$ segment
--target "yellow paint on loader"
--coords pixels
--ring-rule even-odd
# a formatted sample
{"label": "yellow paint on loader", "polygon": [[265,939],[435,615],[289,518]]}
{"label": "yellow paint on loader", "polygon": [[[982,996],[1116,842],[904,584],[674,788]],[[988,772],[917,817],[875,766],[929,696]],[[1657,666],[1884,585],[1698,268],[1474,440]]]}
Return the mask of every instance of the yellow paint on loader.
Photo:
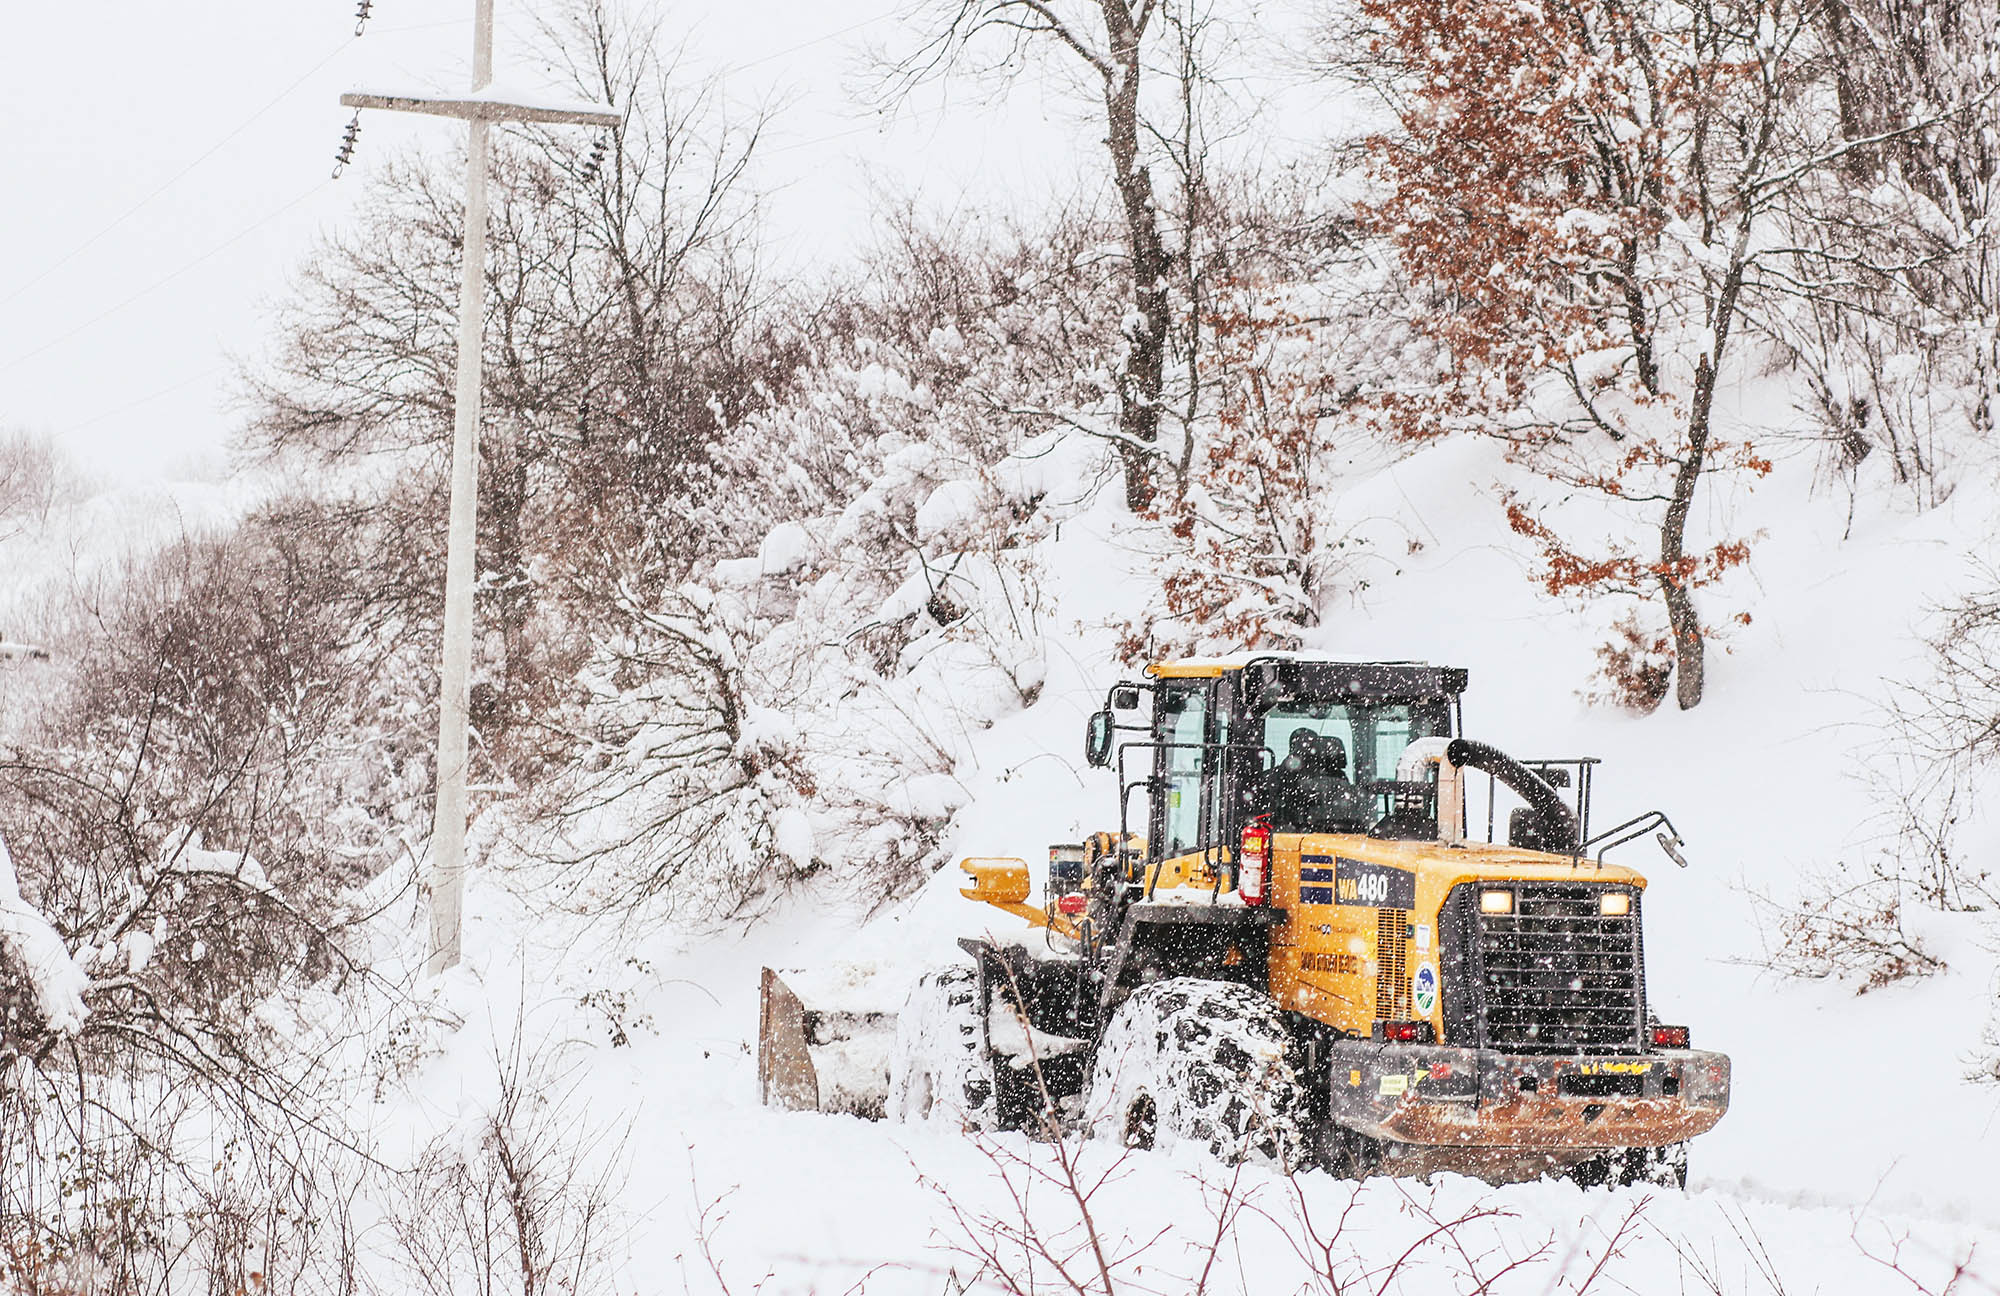
{"label": "yellow paint on loader", "polygon": [[[1443,1037],[1442,994],[1428,1012],[1415,1011],[1409,978],[1421,961],[1435,961],[1435,950],[1414,948],[1415,927],[1421,923],[1434,933],[1438,912],[1453,886],[1475,881],[1501,888],[1513,882],[1574,881],[1579,873],[1569,858],[1487,844],[1374,839],[1360,834],[1276,834],[1272,841],[1271,907],[1286,912],[1285,922],[1273,931],[1269,990],[1278,1004],[1354,1035],[1367,1036],[1377,1019],[1426,1021]],[[1352,904],[1303,904],[1299,899],[1301,856],[1350,859],[1404,870],[1415,874],[1415,903],[1409,910]],[[1028,866],[1022,860],[973,857],[959,865],[975,882],[960,893],[1073,938],[1078,931],[1067,919],[1024,903],[1030,889]],[[1209,893],[1215,886],[1215,869],[1229,864],[1215,852],[1198,852],[1163,860],[1147,869],[1155,893]],[[1590,881],[1644,888],[1646,878],[1628,867],[1592,864],[1586,874]]]}
{"label": "yellow paint on loader", "polygon": [[[1579,869],[1570,857],[1465,840],[1388,840],[1352,833],[1277,833],[1271,839],[1267,903],[1287,916],[1272,934],[1269,991],[1279,1005],[1363,1038],[1379,1019],[1426,1021],[1443,1038],[1443,994],[1421,1013],[1412,999],[1411,976],[1422,963],[1436,961],[1436,949],[1415,947],[1419,925],[1434,939],[1439,911],[1452,887],[1474,881],[1501,887],[1516,882],[1576,880]],[[1407,909],[1348,903],[1302,903],[1300,869],[1308,857],[1331,867],[1338,858],[1405,871],[1414,876],[1414,903]],[[1023,861],[970,858],[960,864],[975,882],[961,893],[1071,936],[1075,928],[1027,903],[1029,872]],[[1169,857],[1146,867],[1148,894],[1213,893],[1231,861],[1229,850],[1211,850]],[[1241,667],[1239,660],[1190,659],[1152,663],[1144,673],[1156,679],[1216,678]],[[1592,862],[1586,874],[1591,882],[1644,888],[1646,878],[1632,869]],[[1091,838],[1092,856],[1104,853],[1115,834],[1100,833]],[[1143,858],[1143,839],[1133,840]],[[1464,823],[1461,804],[1455,822]]]}
{"label": "yellow paint on loader", "polygon": [[993,906],[1025,920],[1034,928],[1049,928],[1068,938],[1077,939],[1081,933],[1067,916],[1025,903],[1031,889],[1029,870],[1024,860],[1008,857],[971,857],[960,861],[960,869],[972,878],[972,886],[961,888],[961,895]]}

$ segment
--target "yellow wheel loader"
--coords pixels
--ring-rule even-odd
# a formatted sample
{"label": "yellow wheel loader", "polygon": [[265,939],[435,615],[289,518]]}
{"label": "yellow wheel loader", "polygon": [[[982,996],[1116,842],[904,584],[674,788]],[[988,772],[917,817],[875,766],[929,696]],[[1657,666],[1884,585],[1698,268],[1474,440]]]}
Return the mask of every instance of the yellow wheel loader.
{"label": "yellow wheel loader", "polygon": [[814,1107],[813,1058],[857,1051],[853,1034],[874,1030],[881,1111],[908,1120],[944,1112],[992,1128],[1075,1123],[1138,1148],[1193,1141],[1226,1158],[1252,1156],[1354,1176],[1448,1169],[1501,1181],[1563,1172],[1584,1182],[1686,1183],[1686,1143],[1722,1118],[1731,1087],[1728,1057],[1691,1048],[1688,1028],[1659,1022],[1647,994],[1641,928],[1645,877],[1604,857],[1648,833],[1682,866],[1679,834],[1658,810],[1592,835],[1589,822],[1595,758],[1519,760],[1460,733],[1467,671],[1412,663],[1362,663],[1271,655],[1154,664],[1142,680],[1117,683],[1086,729],[1087,763],[1117,774],[1118,830],[1052,849],[1040,906],[1030,903],[1031,871],[1022,860],[966,859],[967,895],[1024,919],[1023,940],[962,940],[971,964],[925,974],[903,1013],[812,1012],[767,971],[762,1036],[766,1101]]}

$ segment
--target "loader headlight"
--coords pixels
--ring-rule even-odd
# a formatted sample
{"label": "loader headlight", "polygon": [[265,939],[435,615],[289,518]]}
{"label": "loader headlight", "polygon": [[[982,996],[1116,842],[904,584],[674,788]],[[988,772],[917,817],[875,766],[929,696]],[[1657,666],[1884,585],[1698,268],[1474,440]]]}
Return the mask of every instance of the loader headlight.
{"label": "loader headlight", "polygon": [[1631,893],[1621,891],[1607,891],[1600,894],[1599,906],[1601,915],[1608,917],[1620,917],[1629,916],[1631,909]]}
{"label": "loader headlight", "polygon": [[1480,905],[1482,914],[1501,915],[1511,914],[1514,910],[1514,893],[1506,890],[1486,890],[1481,892]]}

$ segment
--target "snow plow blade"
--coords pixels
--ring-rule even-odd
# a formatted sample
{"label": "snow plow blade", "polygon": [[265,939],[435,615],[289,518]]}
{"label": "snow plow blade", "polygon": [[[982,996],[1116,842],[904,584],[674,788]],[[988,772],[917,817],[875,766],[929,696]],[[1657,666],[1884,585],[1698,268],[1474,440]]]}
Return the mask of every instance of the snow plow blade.
{"label": "snow plow blade", "polygon": [[842,967],[823,972],[761,970],[757,1074],[762,1103],[782,1109],[847,1113],[880,1120],[887,1100],[889,1060],[896,1029],[896,1015],[873,968]]}
{"label": "snow plow blade", "polygon": [[1329,1045],[1325,1076],[1333,1119],[1406,1153],[1402,1163],[1473,1173],[1512,1152],[1547,1161],[1574,1161],[1597,1148],[1660,1148],[1698,1136],[1718,1123],[1730,1104],[1730,1058],[1706,1050],[1659,1050],[1645,1055],[1514,1055],[1493,1050],[1341,1040]]}

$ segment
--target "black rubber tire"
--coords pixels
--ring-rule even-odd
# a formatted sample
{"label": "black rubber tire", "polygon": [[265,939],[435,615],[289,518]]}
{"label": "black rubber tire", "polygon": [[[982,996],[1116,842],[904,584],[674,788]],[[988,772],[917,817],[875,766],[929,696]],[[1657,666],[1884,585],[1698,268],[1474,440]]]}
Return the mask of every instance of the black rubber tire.
{"label": "black rubber tire", "polygon": [[891,1057],[889,1092],[885,1108],[886,1119],[900,1124],[949,1119],[964,1127],[992,1130],[999,1127],[996,1076],[980,1019],[981,999],[976,968],[963,965],[945,965],[921,973],[898,1019],[896,1041]]}
{"label": "black rubber tire", "polygon": [[1195,978],[1173,978],[1141,987],[1119,1007],[1099,1044],[1086,1102],[1086,1121],[1094,1134],[1140,1150],[1190,1142],[1229,1165],[1247,1159],[1295,1169],[1310,1151],[1302,1132],[1306,1096],[1287,1058],[1289,1038],[1278,1008],[1268,995],[1241,985]]}
{"label": "black rubber tire", "polygon": [[1685,1190],[1688,1174],[1688,1144],[1684,1141],[1658,1148],[1608,1149],[1573,1167],[1567,1174],[1572,1181],[1583,1187],[1647,1185]]}
{"label": "black rubber tire", "polygon": [[1687,1183],[1689,1164],[1689,1145],[1684,1141],[1663,1147],[1627,1149],[1623,1182],[1630,1184],[1649,1184],[1684,1191]]}
{"label": "black rubber tire", "polygon": [[1333,1177],[1354,1180],[1364,1180],[1380,1172],[1384,1151],[1381,1141],[1351,1129],[1323,1120],[1315,1126],[1313,1141],[1317,1166]]}

